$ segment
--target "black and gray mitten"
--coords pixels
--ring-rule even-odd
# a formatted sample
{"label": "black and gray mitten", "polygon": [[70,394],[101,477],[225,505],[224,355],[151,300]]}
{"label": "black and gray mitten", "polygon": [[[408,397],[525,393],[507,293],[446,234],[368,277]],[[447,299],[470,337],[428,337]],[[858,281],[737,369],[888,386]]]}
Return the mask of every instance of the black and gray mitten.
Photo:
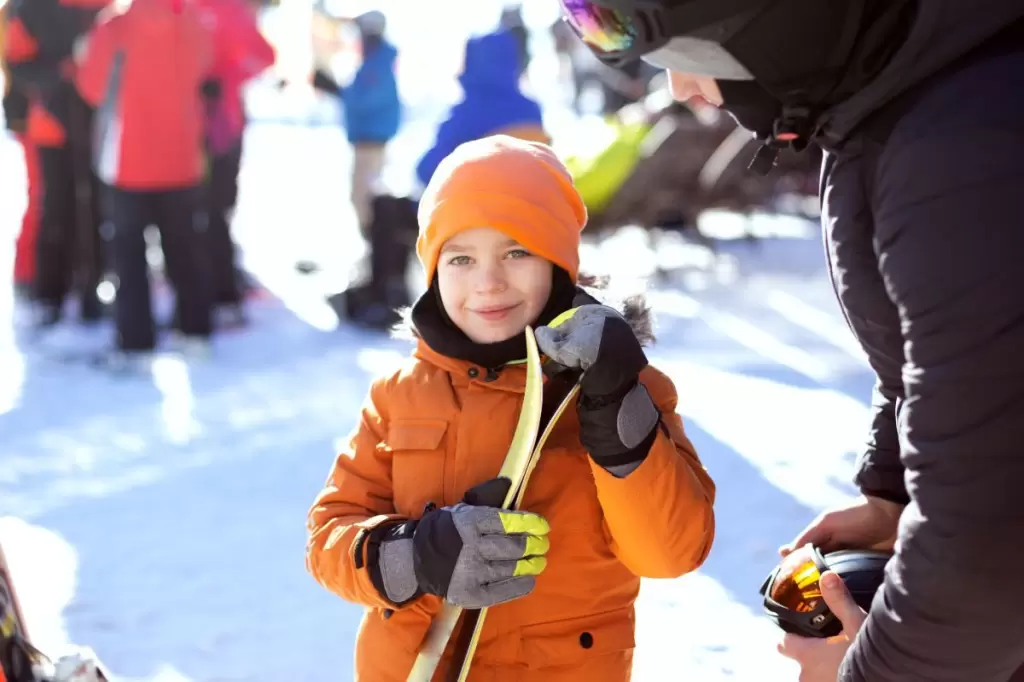
{"label": "black and gray mitten", "polygon": [[552,324],[535,330],[539,349],[557,363],[582,370],[581,396],[578,406],[581,442],[595,461],[616,476],[623,477],[637,468],[647,455],[656,436],[660,413],[644,386],[639,381],[639,373],[649,364],[646,356],[628,321],[617,311],[610,307],[593,303],[574,308],[566,319],[558,318]]}

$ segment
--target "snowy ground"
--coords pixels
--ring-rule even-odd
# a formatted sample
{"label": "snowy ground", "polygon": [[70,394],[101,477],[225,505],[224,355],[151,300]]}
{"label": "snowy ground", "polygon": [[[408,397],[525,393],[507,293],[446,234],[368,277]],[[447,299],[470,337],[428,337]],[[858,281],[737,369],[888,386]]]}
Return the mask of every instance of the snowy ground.
{"label": "snowy ground", "polygon": [[[403,357],[405,345],[337,326],[312,285],[293,271],[295,258],[318,257],[344,268],[362,253],[346,200],[348,152],[338,129],[279,123],[254,124],[248,139],[236,227],[248,265],[275,297],[253,303],[254,327],[218,340],[214,360],[192,366],[164,356],[146,378],[117,379],[80,367],[50,364],[27,348],[8,288],[0,288],[0,531],[37,644],[55,653],[70,643],[91,645],[120,679],[206,682],[351,680],[351,644],[360,612],[322,591],[304,571],[304,517],[329,468],[336,442],[351,426],[368,380]],[[774,651],[778,631],[760,613],[757,587],[776,561],[775,551],[821,509],[851,497],[852,461],[865,433],[870,375],[832,299],[814,226],[764,220],[761,229],[785,228],[790,236],[728,247],[732,259],[714,274],[662,279],[652,293],[661,337],[651,359],[677,381],[691,438],[718,485],[718,535],[712,555],[700,572],[676,581],[646,581],[639,606],[636,680],[789,680],[796,675]],[[7,268],[20,202],[18,148],[0,137],[0,266]],[[583,264],[636,276],[654,256],[642,238],[627,231],[599,249],[587,249]],[[415,158],[428,124],[416,122],[396,155]],[[656,252],[663,259],[684,253],[670,244]]]}

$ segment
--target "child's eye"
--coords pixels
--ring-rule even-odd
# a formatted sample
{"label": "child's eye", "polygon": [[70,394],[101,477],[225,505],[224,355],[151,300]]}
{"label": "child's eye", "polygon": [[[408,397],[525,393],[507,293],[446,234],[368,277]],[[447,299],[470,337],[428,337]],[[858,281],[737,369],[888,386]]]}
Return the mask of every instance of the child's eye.
{"label": "child's eye", "polygon": [[449,265],[466,265],[470,263],[470,257],[465,255],[457,255],[448,260]]}
{"label": "child's eye", "polygon": [[513,249],[507,253],[507,256],[511,258],[516,259],[533,256],[531,253],[524,249]]}

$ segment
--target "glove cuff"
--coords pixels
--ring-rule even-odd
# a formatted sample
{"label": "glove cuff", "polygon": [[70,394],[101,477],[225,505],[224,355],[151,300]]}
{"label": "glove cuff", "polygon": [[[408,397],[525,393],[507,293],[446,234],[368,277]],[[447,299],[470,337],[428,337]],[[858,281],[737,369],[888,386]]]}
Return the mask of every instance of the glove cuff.
{"label": "glove cuff", "polygon": [[449,587],[463,547],[463,541],[454,521],[452,512],[465,504],[461,503],[450,508],[435,509],[424,515],[418,524],[413,540],[413,573],[420,592],[447,598]]}
{"label": "glove cuff", "polygon": [[413,538],[417,525],[416,520],[390,524],[384,524],[373,529],[367,538],[367,566],[372,583],[380,595],[398,608],[420,596],[420,592],[414,568]]}
{"label": "glove cuff", "polygon": [[657,434],[657,427],[660,422],[660,414],[645,387],[637,383],[618,400],[613,402],[581,400],[579,404],[580,439],[594,461],[615,475],[624,476],[637,467],[648,454]]}

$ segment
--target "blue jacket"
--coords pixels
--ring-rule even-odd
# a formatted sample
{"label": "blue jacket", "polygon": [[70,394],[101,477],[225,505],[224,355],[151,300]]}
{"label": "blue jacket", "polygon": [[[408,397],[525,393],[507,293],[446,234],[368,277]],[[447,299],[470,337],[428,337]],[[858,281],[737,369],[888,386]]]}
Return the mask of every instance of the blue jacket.
{"label": "blue jacket", "polygon": [[351,83],[341,89],[341,104],[348,139],[352,144],[370,142],[387,142],[397,134],[401,117],[401,107],[395,74],[396,48],[386,41],[382,41],[366,55]]}
{"label": "blue jacket", "polygon": [[540,106],[519,91],[520,61],[519,47],[513,34],[506,29],[471,39],[466,43],[464,72],[459,78],[464,94],[462,101],[452,108],[447,119],[439,126],[434,145],[423,157],[417,167],[417,176],[425,186],[441,161],[462,143],[481,138],[514,126],[543,126]]}

